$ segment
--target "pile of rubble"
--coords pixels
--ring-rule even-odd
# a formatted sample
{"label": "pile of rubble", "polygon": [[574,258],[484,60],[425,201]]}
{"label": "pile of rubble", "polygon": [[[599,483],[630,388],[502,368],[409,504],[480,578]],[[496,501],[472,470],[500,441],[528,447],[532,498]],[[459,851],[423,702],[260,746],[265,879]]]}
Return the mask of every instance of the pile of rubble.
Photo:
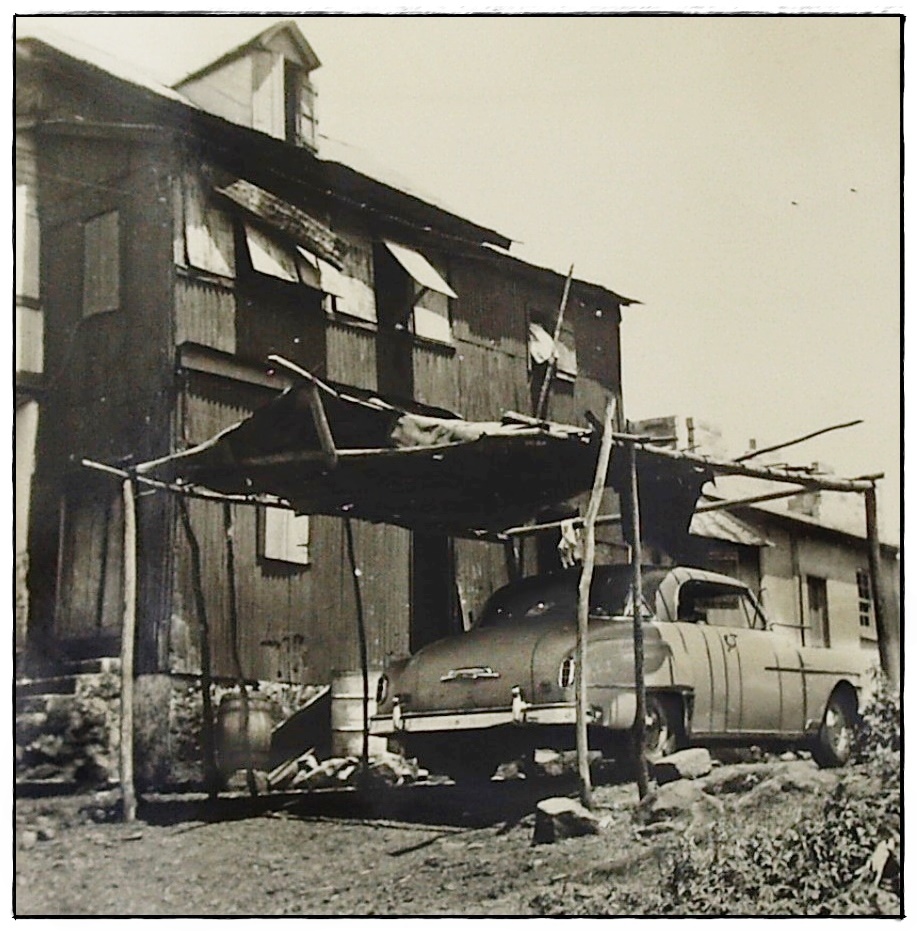
{"label": "pile of rubble", "polygon": [[[267,773],[255,771],[254,775],[256,787],[259,792],[274,791],[311,791],[320,789],[354,787],[363,784],[363,769],[361,759],[351,756],[319,759],[314,750],[310,749],[296,757],[286,761]],[[406,758],[397,754],[384,752],[373,754],[370,758],[366,778],[377,784],[396,786],[424,780],[429,776],[429,771],[420,767],[416,760]],[[244,790],[248,783],[248,773],[244,770],[239,770],[231,776],[227,784],[229,790]]]}

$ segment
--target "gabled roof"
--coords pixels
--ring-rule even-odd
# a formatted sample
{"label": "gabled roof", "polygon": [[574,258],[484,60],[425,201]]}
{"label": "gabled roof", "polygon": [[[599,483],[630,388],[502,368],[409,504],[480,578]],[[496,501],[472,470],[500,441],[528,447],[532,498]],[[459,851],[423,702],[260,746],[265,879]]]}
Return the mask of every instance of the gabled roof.
{"label": "gabled roof", "polygon": [[254,50],[271,50],[271,45],[280,34],[285,33],[300,53],[303,68],[308,72],[320,68],[321,62],[295,22],[290,19],[272,26],[251,39],[187,76],[173,86],[179,90],[184,84],[201,78],[217,70]]}
{"label": "gabled roof", "polygon": [[691,520],[689,531],[692,535],[747,546],[755,547],[772,546],[772,542],[760,534],[756,529],[725,510],[719,511],[695,512]]}
{"label": "gabled roof", "polygon": [[[396,185],[364,173],[341,158],[324,159],[309,151],[204,111],[178,91],[158,83],[129,66],[93,48],[55,38],[54,43],[32,38],[16,40],[17,55],[35,62],[49,61],[62,66],[81,69],[96,80],[109,79],[123,82],[124,88],[147,96],[148,101],[163,107],[163,118],[184,132],[190,131],[205,145],[209,142],[229,160],[241,160],[246,168],[246,179],[269,188],[268,176],[283,178],[285,183],[321,192],[323,196],[365,212],[388,225],[391,237],[398,238],[398,230],[449,243],[449,248],[496,263],[510,263],[516,273],[554,284],[563,283],[564,275],[509,254],[512,240],[503,234],[469,220]],[[294,22],[278,23],[206,68],[210,69],[242,53],[253,45],[269,41],[285,28],[302,36]],[[614,293],[610,288],[573,279],[582,295],[623,305],[640,302]],[[96,129],[114,132],[118,127],[107,124]],[[80,121],[82,131],[93,129],[89,122]],[[65,130],[65,121],[58,121],[57,130]],[[241,166],[226,165],[227,170],[241,170]],[[201,71],[183,80],[201,76]]]}

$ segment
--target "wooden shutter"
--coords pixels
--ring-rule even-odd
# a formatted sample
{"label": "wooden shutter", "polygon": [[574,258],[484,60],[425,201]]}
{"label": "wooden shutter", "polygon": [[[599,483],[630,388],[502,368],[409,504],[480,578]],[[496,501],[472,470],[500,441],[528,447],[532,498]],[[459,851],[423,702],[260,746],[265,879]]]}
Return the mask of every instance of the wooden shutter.
{"label": "wooden shutter", "polygon": [[288,509],[267,507],[263,511],[261,556],[265,559],[307,566],[310,562],[309,545],[309,515],[297,515]]}
{"label": "wooden shutter", "polygon": [[120,304],[120,266],[119,217],[117,211],[111,211],[87,220],[84,230],[84,259],[83,312],[85,316],[117,310]]}

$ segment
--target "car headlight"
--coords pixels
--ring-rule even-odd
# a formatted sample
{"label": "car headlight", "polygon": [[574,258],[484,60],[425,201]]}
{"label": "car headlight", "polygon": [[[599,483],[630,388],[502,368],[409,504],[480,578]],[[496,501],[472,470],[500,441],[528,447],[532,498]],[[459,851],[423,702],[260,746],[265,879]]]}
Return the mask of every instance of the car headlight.
{"label": "car headlight", "polygon": [[384,673],[378,678],[376,693],[376,700],[377,704],[382,704],[387,698],[389,690],[389,677]]}
{"label": "car headlight", "polygon": [[573,656],[567,656],[560,665],[558,676],[558,683],[561,688],[568,688],[574,684],[575,678],[575,661]]}

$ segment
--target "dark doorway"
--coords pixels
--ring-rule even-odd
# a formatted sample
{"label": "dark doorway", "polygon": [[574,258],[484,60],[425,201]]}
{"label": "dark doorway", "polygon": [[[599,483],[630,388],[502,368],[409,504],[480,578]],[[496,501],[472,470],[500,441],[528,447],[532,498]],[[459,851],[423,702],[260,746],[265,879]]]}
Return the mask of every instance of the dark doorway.
{"label": "dark doorway", "polygon": [[453,540],[445,536],[414,533],[412,538],[410,651],[413,653],[429,643],[458,632],[462,629],[458,619]]}

